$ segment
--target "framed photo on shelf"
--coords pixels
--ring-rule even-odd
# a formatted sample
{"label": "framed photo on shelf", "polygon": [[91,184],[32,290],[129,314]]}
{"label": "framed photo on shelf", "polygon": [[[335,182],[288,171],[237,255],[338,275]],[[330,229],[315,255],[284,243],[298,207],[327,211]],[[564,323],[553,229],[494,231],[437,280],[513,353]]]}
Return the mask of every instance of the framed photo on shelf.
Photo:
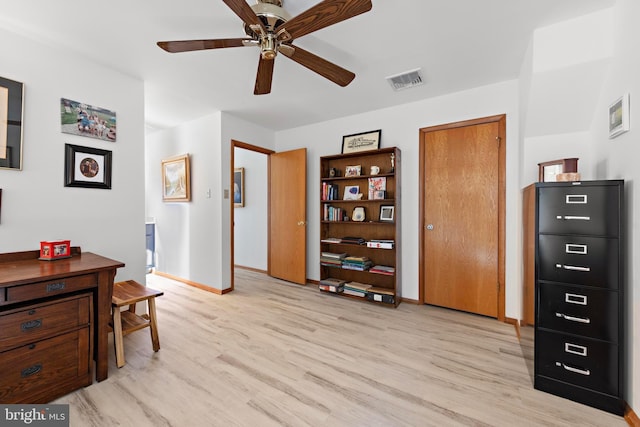
{"label": "framed photo on shelf", "polygon": [[380,208],[380,213],[379,217],[380,221],[385,222],[393,222],[394,220],[394,208],[396,208],[392,205],[382,205]]}
{"label": "framed photo on shelf", "polygon": [[364,151],[375,150],[380,149],[381,130],[371,131],[362,133],[343,136],[342,147],[342,154]]}
{"label": "framed photo on shelf", "polygon": [[111,151],[68,144],[65,144],[65,187],[83,187],[88,188],[111,189],[112,163],[112,153]]}
{"label": "framed photo on shelf", "polygon": [[609,108],[609,138],[612,139],[623,133],[627,132],[630,128],[629,123],[629,94],[627,93],[615,101]]}
{"label": "framed photo on shelf", "polygon": [[356,186],[345,186],[343,200],[359,200],[362,198],[362,194],[359,191],[359,186],[355,185]]}
{"label": "framed photo on shelf", "polygon": [[190,170],[189,153],[163,160],[161,161],[162,171],[162,179],[163,201],[172,202],[185,202],[190,201],[191,197],[190,190]]}
{"label": "framed photo on shelf", "polygon": [[244,167],[234,169],[233,191],[234,201],[234,207],[244,207],[245,203],[244,188]]}
{"label": "framed photo on shelf", "polygon": [[577,173],[577,168],[578,158],[565,158],[567,159],[562,159],[544,162],[538,164],[539,168],[539,176],[538,178],[539,182],[556,182],[557,180],[556,176],[565,173]]}
{"label": "framed photo on shelf", "polygon": [[356,165],[352,166],[347,166],[346,165],[344,177],[349,177],[360,176],[361,174],[361,165]]}

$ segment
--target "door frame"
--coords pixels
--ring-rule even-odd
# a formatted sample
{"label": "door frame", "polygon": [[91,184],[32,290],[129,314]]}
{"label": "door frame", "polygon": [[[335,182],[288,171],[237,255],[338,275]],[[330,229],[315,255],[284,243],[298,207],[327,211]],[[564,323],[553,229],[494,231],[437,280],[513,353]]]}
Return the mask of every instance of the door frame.
{"label": "door frame", "polygon": [[[270,155],[275,153],[275,151],[243,142],[232,139],[231,141],[230,164],[230,189],[234,180],[235,158],[235,148],[239,148],[267,155],[267,179],[270,180]],[[229,193],[230,203],[230,268],[231,270],[229,291],[233,291],[235,280],[234,276],[235,270],[235,247],[234,243],[235,239],[235,231],[234,227],[235,219],[235,207],[230,195]],[[270,269],[270,252],[267,246],[267,261],[268,269]],[[269,224],[270,218],[270,206],[268,206],[267,213],[267,221]],[[267,194],[268,205],[270,205],[270,194]],[[270,242],[270,231],[269,229],[267,238]],[[267,192],[269,192],[269,184],[267,187]],[[268,275],[271,272],[267,271]],[[232,190],[226,190],[230,192]]]}
{"label": "door frame", "polygon": [[[420,239],[419,246],[419,263],[423,261],[426,252],[424,232],[425,224],[424,213],[424,182],[426,174],[424,160],[426,149],[426,134],[432,132],[498,122],[499,154],[498,189],[498,306],[497,320],[505,321],[505,268],[506,192],[506,114],[492,116],[422,128],[419,132],[419,232]],[[425,304],[425,279],[423,269],[419,267],[419,304]]]}

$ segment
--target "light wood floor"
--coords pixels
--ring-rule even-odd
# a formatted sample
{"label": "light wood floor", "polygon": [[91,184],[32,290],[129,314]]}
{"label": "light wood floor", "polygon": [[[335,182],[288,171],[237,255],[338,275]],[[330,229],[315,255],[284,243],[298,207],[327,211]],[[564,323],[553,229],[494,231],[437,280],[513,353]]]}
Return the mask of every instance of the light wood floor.
{"label": "light wood floor", "polygon": [[109,378],[54,402],[70,404],[71,426],[260,426],[627,426],[622,418],[532,389],[531,367],[530,343],[519,344],[513,327],[490,319],[433,307],[402,303],[396,310],[320,293],[313,285],[302,287],[281,282],[257,273],[236,270],[236,291],[221,297],[159,276],[149,276],[148,285],[165,292],[157,301],[161,350],[154,354],[147,329],[125,337],[127,364],[119,370],[111,353]]}

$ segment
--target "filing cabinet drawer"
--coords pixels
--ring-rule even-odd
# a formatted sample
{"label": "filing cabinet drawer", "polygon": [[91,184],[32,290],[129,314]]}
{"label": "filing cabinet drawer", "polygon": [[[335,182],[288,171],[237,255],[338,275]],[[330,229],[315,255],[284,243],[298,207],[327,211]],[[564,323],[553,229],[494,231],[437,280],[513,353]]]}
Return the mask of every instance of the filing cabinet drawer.
{"label": "filing cabinet drawer", "polygon": [[618,380],[618,345],[595,340],[539,330],[536,336],[536,350],[538,354],[537,363],[538,374],[605,393],[616,395],[620,392]]}
{"label": "filing cabinet drawer", "polygon": [[42,298],[50,297],[75,291],[97,287],[97,274],[88,274],[79,276],[67,277],[53,281],[48,281],[35,283],[19,286],[15,286],[7,288],[6,303],[12,303],[26,301]]}
{"label": "filing cabinet drawer", "polygon": [[0,403],[45,403],[91,383],[90,352],[90,326],[2,353],[0,359]]}
{"label": "filing cabinet drawer", "polygon": [[0,352],[34,342],[50,336],[88,325],[91,321],[90,317],[91,297],[90,293],[84,295],[61,299],[52,302],[33,305],[23,309],[4,312],[0,315]]}
{"label": "filing cabinet drawer", "polygon": [[619,280],[619,255],[618,251],[619,243],[617,239],[576,236],[539,235],[538,240],[539,247],[538,280],[544,280],[617,289]]}
{"label": "filing cabinet drawer", "polygon": [[570,333],[617,343],[618,339],[618,293],[613,291],[575,286],[569,286],[547,283],[538,283],[539,294],[536,326],[562,332]]}
{"label": "filing cabinet drawer", "polygon": [[538,232],[553,234],[579,234],[586,235],[618,237],[620,232],[619,212],[620,208],[620,200],[619,187],[608,185],[589,185],[585,183],[581,185],[566,186],[567,185],[538,188]]}

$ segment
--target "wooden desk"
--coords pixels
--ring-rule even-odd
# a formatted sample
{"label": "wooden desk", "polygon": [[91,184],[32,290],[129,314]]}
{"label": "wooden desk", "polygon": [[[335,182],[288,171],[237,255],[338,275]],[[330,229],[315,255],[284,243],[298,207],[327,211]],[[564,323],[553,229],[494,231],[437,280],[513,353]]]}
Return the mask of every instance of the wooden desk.
{"label": "wooden desk", "polygon": [[0,254],[0,315],[4,312],[13,312],[17,308],[29,308],[31,304],[41,304],[84,292],[93,295],[93,317],[90,322],[93,327],[93,355],[96,365],[96,381],[102,381],[108,377],[108,337],[113,284],[117,268],[124,267],[124,263],[110,259],[91,253],[81,253],[80,248],[72,248],[72,257],[53,261],[38,261],[39,251],[32,251]]}

